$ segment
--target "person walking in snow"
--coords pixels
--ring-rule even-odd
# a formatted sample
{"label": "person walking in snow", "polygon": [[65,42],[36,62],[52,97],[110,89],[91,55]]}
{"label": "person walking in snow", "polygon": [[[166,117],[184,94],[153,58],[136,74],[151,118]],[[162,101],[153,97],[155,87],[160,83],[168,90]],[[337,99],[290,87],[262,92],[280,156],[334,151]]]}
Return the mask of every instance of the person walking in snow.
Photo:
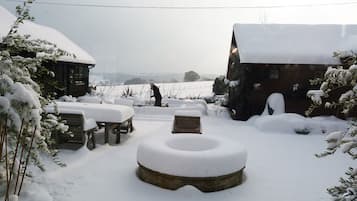
{"label": "person walking in snow", "polygon": [[150,96],[155,98],[155,106],[157,106],[161,107],[161,103],[162,97],[159,89],[155,84],[151,83],[150,84],[152,92],[153,90],[153,94],[154,95]]}

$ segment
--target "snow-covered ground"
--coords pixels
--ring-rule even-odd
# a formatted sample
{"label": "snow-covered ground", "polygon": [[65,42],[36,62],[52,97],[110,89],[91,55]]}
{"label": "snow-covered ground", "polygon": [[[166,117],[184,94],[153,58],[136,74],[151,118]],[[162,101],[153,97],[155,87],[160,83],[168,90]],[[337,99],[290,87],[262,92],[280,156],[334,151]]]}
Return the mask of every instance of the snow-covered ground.
{"label": "snow-covered ground", "polygon": [[[325,138],[327,133],[346,128],[347,122],[331,117],[306,118],[296,114],[286,114],[281,111],[274,115],[256,116],[245,122],[231,120],[225,108],[213,104],[208,106],[203,100],[183,100],[178,98],[204,96],[211,96],[212,82],[196,82],[190,83],[158,84],[164,97],[163,101],[167,107],[155,107],[146,104],[150,102],[150,92],[149,85],[140,85],[99,87],[100,96],[86,96],[76,99],[80,102],[108,102],[133,106],[135,113],[133,123],[135,128],[134,132],[123,136],[120,144],[104,144],[104,130],[99,130],[96,135],[98,144],[97,148],[91,151],[84,147],[76,151],[66,150],[61,150],[59,157],[68,166],[59,168],[51,159],[45,158],[44,162],[47,170],[44,174],[34,167],[31,168],[33,179],[26,180],[20,200],[27,201],[82,201],[151,200],[159,201],[168,200],[178,201],[185,200],[209,200],[280,201],[317,201],[330,199],[325,189],[338,183],[338,178],[343,175],[348,166],[357,166],[345,155],[340,153],[324,158],[318,159],[314,155],[323,151],[326,147]],[[203,135],[221,138],[237,144],[237,149],[242,145],[246,148],[248,156],[244,173],[244,182],[239,186],[222,191],[211,193],[204,193],[191,186],[185,186],[175,191],[167,190],[142,182],[136,175],[138,146],[152,137],[170,136],[174,117],[178,112],[191,113],[190,109],[200,111]],[[120,96],[128,87],[134,91],[134,97],[124,98]],[[184,165],[184,162],[173,159],[177,164]],[[68,101],[72,101],[71,97],[64,97]],[[114,105],[106,104],[109,109]],[[303,134],[310,133],[307,135],[300,135],[295,132]],[[172,96],[177,99],[168,98]],[[276,109],[273,103],[271,106]]]}
{"label": "snow-covered ground", "polygon": [[[213,81],[198,81],[196,82],[190,82],[168,83],[161,83],[155,84],[158,86],[163,97],[180,98],[196,98],[201,97],[212,96],[212,89]],[[104,95],[106,97],[113,98],[122,96],[123,92],[129,89],[133,92],[134,96],[145,98],[150,98],[151,93],[150,84],[141,84],[139,85],[125,85],[103,86],[97,86],[97,91]]]}
{"label": "snow-covered ground", "polygon": [[[325,158],[317,159],[314,154],[322,152],[326,145],[324,141],[325,135],[317,134],[301,135],[272,130],[268,132],[258,129],[250,122],[243,122],[231,120],[221,107],[210,105],[207,115],[202,116],[203,135],[216,136],[235,142],[243,144],[247,148],[248,158],[245,171],[244,182],[239,186],[227,190],[211,193],[203,193],[191,186],[187,186],[175,191],[167,190],[142,182],[136,175],[137,162],[136,156],[138,147],[140,143],[152,137],[160,135],[171,135],[173,119],[173,113],[159,112],[155,115],[148,115],[148,113],[137,111],[134,120],[135,131],[129,135],[123,136],[122,142],[118,145],[103,145],[103,131],[97,133],[99,146],[92,151],[82,148],[76,151],[62,150],[60,154],[61,160],[66,163],[67,167],[61,168],[46,160],[47,171],[31,183],[26,183],[22,193],[23,200],[28,201],[32,200],[41,201],[86,201],[149,200],[162,201],[171,200],[175,201],[188,200],[197,201],[202,200],[209,201],[228,200],[257,201],[261,200],[268,201],[310,201],[329,200],[329,196],[326,192],[326,188],[338,183],[338,178],[343,175],[348,166],[357,166],[348,157],[340,153]],[[31,173],[40,175],[37,169],[33,168]]]}

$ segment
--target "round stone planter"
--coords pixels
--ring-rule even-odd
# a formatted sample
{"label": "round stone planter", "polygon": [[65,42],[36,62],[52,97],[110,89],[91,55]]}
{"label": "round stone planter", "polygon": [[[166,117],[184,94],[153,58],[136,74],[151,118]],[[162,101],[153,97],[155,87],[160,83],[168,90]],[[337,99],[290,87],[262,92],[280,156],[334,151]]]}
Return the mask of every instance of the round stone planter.
{"label": "round stone planter", "polygon": [[211,192],[226,189],[238,185],[242,183],[243,170],[245,167],[247,156],[246,150],[238,143],[218,138],[205,135],[168,135],[166,136],[154,137],[140,144],[137,153],[137,161],[139,165],[137,172],[138,177],[145,182],[153,184],[163,188],[174,190],[186,185],[192,185],[204,192]]}

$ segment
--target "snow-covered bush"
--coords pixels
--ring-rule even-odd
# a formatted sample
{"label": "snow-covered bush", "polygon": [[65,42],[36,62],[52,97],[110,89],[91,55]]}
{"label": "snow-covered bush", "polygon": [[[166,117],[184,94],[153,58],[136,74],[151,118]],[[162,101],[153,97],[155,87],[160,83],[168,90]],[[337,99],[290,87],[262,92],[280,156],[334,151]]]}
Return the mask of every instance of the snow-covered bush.
{"label": "snow-covered bush", "polygon": [[[9,171],[9,167],[12,166],[15,151],[17,142],[20,142],[29,153],[30,158],[32,162],[42,169],[41,161],[39,157],[42,151],[51,155],[55,155],[55,151],[50,148],[52,132],[65,132],[69,127],[60,122],[56,116],[43,113],[43,107],[50,102],[49,97],[43,94],[44,85],[49,85],[49,79],[43,79],[44,76],[55,76],[43,65],[48,61],[55,61],[57,58],[66,53],[56,48],[55,44],[40,40],[31,40],[29,35],[23,36],[18,34],[18,28],[24,21],[33,19],[29,14],[28,5],[32,3],[32,0],[24,1],[22,6],[17,6],[16,9],[18,17],[6,36],[0,39],[0,120],[2,129],[6,128],[6,144],[2,144],[4,151],[0,160],[0,175],[6,175],[5,171]],[[4,178],[0,176],[0,183],[5,184]],[[33,146],[29,146],[33,135]],[[22,126],[24,130],[19,134]]]}
{"label": "snow-covered bush", "polygon": [[224,76],[220,76],[216,78],[215,78],[213,86],[213,93],[216,95],[223,95],[227,93],[228,87],[226,83],[225,82],[225,78]]}
{"label": "snow-covered bush", "polygon": [[[354,161],[357,157],[357,113],[356,115],[357,106],[357,54],[352,52],[348,53],[335,53],[341,60],[343,66],[335,67],[329,67],[326,72],[322,80],[314,80],[315,83],[320,83],[320,90],[309,91],[307,95],[311,98],[313,104],[306,113],[311,113],[313,109],[321,105],[327,108],[334,108],[351,117],[350,127],[346,130],[333,132],[328,135],[326,139],[328,146],[326,151],[316,156],[321,157],[335,153],[340,148],[342,152],[350,155]],[[328,191],[334,198],[334,200],[341,201],[348,201],[357,200],[357,168],[350,167],[346,173],[349,178],[340,178],[340,185],[328,189]],[[327,101],[331,93],[336,93],[340,94],[337,100]]]}

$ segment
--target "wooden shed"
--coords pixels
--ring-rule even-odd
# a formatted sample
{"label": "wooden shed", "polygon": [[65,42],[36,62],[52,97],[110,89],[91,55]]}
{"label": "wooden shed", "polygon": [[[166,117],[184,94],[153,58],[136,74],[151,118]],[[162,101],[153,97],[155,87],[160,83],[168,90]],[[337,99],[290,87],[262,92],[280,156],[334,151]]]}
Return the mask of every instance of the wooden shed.
{"label": "wooden shed", "polygon": [[233,28],[233,33],[226,77],[231,82],[236,83],[229,88],[229,95],[228,106],[231,110],[233,119],[246,120],[252,115],[261,114],[264,109],[266,100],[269,95],[276,92],[284,95],[286,112],[302,114],[306,111],[310,104],[310,100],[306,96],[307,91],[314,88],[309,81],[314,78],[322,77],[328,66],[339,65],[340,62],[338,58],[333,57],[334,52],[339,51],[352,51],[357,49],[357,25],[326,25],[286,24],[235,24]]}
{"label": "wooden shed", "polygon": [[[62,33],[50,27],[42,25],[29,21],[25,21],[19,27],[18,33],[22,35],[31,35],[30,39],[38,39],[45,40],[54,44],[60,49],[63,50],[72,55],[61,56],[55,63],[51,62],[45,64],[49,69],[55,73],[55,78],[60,86],[59,88],[55,90],[58,96],[68,95],[77,96],[85,95],[89,90],[89,70],[95,66],[96,62],[94,58],[84,50],[68,38]],[[0,45],[1,43],[2,37],[6,36],[12,25],[16,19],[16,17],[6,9],[0,6]],[[32,56],[37,56],[34,52]],[[46,89],[50,91],[54,89]]]}
{"label": "wooden shed", "polygon": [[[48,68],[55,73],[55,78],[61,88],[55,89],[56,95],[58,97],[65,95],[71,95],[75,97],[82,96],[89,92],[89,70],[95,66],[91,64],[76,62],[72,62],[58,61],[55,63],[51,64]],[[52,89],[49,90],[52,92]]]}

